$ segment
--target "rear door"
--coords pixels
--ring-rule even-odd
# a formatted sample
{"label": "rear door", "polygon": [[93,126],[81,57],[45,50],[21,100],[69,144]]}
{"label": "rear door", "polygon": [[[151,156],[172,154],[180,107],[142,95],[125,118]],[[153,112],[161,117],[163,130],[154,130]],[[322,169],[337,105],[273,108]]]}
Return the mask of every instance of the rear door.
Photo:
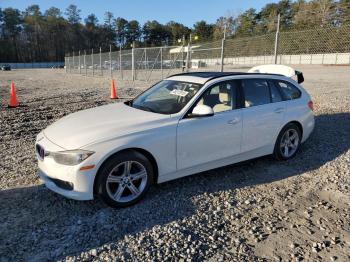
{"label": "rear door", "polygon": [[282,124],[286,108],[285,103],[282,98],[280,90],[271,82],[267,79],[256,79],[242,79],[242,89],[244,105],[242,110],[243,118],[242,149],[242,153],[262,149],[262,150],[266,149],[272,152],[275,142],[277,136]]}

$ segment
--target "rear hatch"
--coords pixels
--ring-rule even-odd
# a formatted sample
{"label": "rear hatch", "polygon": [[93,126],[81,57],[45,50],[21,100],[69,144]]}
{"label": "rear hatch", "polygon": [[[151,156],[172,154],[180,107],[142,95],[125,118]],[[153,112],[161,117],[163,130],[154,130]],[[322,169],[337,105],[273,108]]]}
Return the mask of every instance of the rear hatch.
{"label": "rear hatch", "polygon": [[304,82],[304,78],[302,72],[296,70],[291,67],[290,67],[283,65],[269,64],[271,65],[262,65],[253,67],[247,72],[250,73],[262,73],[277,74],[292,78],[300,84],[300,83]]}

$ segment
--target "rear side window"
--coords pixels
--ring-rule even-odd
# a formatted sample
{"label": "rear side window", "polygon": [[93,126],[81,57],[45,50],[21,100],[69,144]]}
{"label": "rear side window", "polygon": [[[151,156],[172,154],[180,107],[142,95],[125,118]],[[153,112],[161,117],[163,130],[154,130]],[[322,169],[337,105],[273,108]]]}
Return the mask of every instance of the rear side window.
{"label": "rear side window", "polygon": [[272,83],[270,83],[271,97],[272,102],[274,103],[279,102],[283,100],[280,90]]}
{"label": "rear side window", "polygon": [[242,80],[242,86],[245,99],[244,104],[245,102],[245,107],[251,107],[270,103],[270,94],[268,82],[262,79],[244,79],[246,80]]}
{"label": "rear side window", "polygon": [[282,81],[276,81],[277,85],[281,88],[281,90],[285,99],[286,100],[290,100],[300,98],[301,94],[300,90],[296,87],[290,83]]}

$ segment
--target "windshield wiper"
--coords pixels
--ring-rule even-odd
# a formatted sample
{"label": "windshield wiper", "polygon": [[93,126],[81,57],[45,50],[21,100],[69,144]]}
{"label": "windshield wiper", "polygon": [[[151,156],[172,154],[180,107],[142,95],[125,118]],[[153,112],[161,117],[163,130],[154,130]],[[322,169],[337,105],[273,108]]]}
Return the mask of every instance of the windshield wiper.
{"label": "windshield wiper", "polygon": [[156,113],[154,110],[148,107],[139,105],[134,105],[134,107],[142,110]]}

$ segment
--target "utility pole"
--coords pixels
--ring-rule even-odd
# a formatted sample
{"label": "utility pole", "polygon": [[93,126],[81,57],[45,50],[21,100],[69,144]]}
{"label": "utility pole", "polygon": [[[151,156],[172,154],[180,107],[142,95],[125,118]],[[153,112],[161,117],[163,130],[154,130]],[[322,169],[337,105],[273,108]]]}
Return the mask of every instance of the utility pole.
{"label": "utility pole", "polygon": [[274,61],[276,65],[277,64],[278,48],[279,35],[280,25],[280,14],[278,14],[277,23],[277,27],[275,39],[274,57]]}
{"label": "utility pole", "polygon": [[224,33],[222,41],[221,50],[221,72],[225,71],[224,70],[224,48],[226,37],[226,25],[225,23],[224,29]]}

